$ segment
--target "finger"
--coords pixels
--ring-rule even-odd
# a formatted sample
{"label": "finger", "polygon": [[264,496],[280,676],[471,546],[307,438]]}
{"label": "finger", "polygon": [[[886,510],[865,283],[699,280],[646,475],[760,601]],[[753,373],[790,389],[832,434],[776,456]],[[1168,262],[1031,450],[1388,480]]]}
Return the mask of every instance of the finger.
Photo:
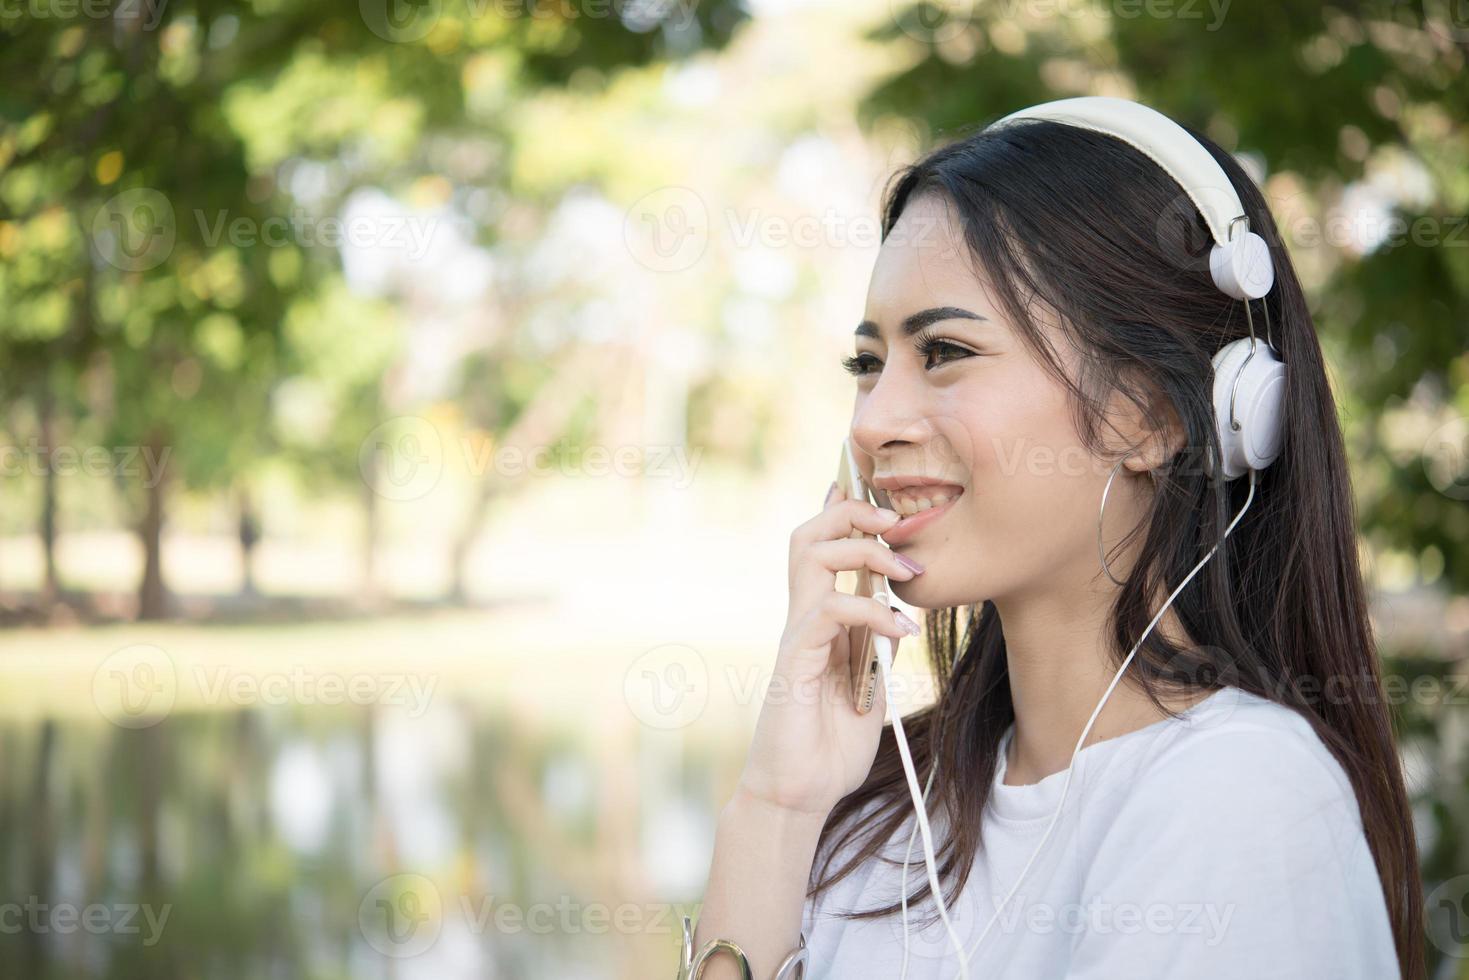
{"label": "finger", "polygon": [[866,568],[884,575],[891,579],[906,581],[921,573],[922,567],[912,560],[897,553],[877,539],[866,537],[818,541],[805,550],[799,560],[799,565],[822,569],[832,573]]}
{"label": "finger", "polygon": [[912,564],[875,539],[863,537],[816,542],[808,547],[796,558],[790,583],[793,598],[799,601],[803,597],[834,589],[838,572],[866,569],[896,581],[908,581],[920,573]]}
{"label": "finger", "polygon": [[896,523],[900,516],[897,512],[877,507],[869,502],[855,499],[833,500],[822,512],[800,525],[791,534],[792,553],[819,540],[830,540],[851,537],[856,532],[874,535],[887,531]]}
{"label": "finger", "polygon": [[870,597],[831,592],[816,605],[791,636],[790,648],[802,651],[818,651],[823,661],[828,659],[832,642],[843,628],[865,625],[886,636],[916,635],[911,628],[903,624],[896,611],[883,602]]}

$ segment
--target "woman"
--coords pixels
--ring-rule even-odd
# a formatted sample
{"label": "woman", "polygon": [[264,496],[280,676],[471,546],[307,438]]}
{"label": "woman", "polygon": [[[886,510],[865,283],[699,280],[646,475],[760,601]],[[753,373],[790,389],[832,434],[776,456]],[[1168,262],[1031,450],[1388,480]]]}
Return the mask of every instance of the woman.
{"label": "woman", "polygon": [[[1223,170],[1274,262],[1274,286],[1249,311],[1211,282],[1208,228],[1178,182],[1130,142],[1063,122],[1033,119],[984,131],[933,152],[898,176],[884,203],[883,239],[848,368],[857,388],[850,436],[865,479],[899,514],[834,492],[791,537],[789,615],[774,667],[780,690],[822,693],[767,700],[737,790],[722,812],[694,948],[719,937],[737,942],[762,980],[805,938],[809,977],[1262,978],[1420,978],[1422,904],[1411,820],[1367,615],[1342,437],[1307,303],[1259,190],[1227,152],[1189,128]],[[914,807],[881,690],[870,714],[853,709],[848,670],[851,628],[866,626],[894,639],[920,630],[882,602],[835,592],[836,572],[865,567],[887,576],[896,595],[926,613],[936,703],[904,720],[917,773],[927,773],[942,908],[912,857]],[[1218,444],[1211,357],[1265,322],[1287,368],[1279,458],[1246,481],[1211,476]],[[703,977],[739,977],[731,956],[709,959]],[[1219,553],[1185,581],[1212,546]]]}

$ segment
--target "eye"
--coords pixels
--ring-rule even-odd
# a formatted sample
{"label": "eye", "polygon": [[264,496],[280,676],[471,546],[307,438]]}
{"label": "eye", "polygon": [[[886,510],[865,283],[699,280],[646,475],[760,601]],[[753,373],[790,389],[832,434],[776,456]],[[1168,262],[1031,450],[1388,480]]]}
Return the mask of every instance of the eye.
{"label": "eye", "polygon": [[976,352],[949,341],[934,336],[921,334],[915,340],[915,347],[918,353],[925,358],[925,366],[930,369],[948,362],[974,356],[980,356]]}
{"label": "eye", "polygon": [[881,361],[872,354],[863,352],[853,356],[846,357],[841,360],[842,367],[851,375],[861,377],[881,367]]}

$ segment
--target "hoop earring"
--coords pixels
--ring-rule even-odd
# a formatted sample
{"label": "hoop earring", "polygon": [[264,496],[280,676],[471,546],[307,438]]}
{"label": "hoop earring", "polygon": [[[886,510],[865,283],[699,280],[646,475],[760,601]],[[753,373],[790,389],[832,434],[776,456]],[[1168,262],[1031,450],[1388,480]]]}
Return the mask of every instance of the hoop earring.
{"label": "hoop earring", "polygon": [[[1107,576],[1115,585],[1124,586],[1125,582],[1119,580],[1112,574],[1108,565],[1103,540],[1103,526],[1106,503],[1110,489],[1121,466],[1137,450],[1130,450],[1114,464],[1104,489],[1099,510],[1097,538],[1099,557],[1102,569]],[[1155,487],[1157,486],[1157,475],[1149,469],[1149,475]]]}

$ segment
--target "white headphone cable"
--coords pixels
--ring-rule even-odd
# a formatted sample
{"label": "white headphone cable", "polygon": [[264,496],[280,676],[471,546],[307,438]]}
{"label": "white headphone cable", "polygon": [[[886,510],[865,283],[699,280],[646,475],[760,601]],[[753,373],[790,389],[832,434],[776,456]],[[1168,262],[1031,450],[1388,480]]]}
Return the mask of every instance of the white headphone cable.
{"label": "white headphone cable", "polygon": [[[904,772],[914,804],[917,829],[921,834],[928,880],[951,945],[960,956],[960,980],[968,980],[967,957],[963,945],[949,918],[937,874],[937,865],[930,828],[925,809],[926,793],[920,791],[902,722],[900,709],[894,697],[891,680],[892,658],[891,638],[873,631],[873,640],[885,690],[889,715]],[[885,588],[873,596],[886,605],[892,602]],[[904,917],[906,958],[906,911]],[[906,909],[906,881],[904,887],[904,901]]]}
{"label": "white headphone cable", "polygon": [[[906,885],[912,852],[918,829],[916,821],[914,827],[910,834],[904,860],[902,877],[903,883],[900,897],[902,914],[904,953],[899,980],[906,980],[909,957],[909,927],[907,919],[908,907]],[[937,756],[934,755],[923,791],[923,803],[926,812],[926,803],[937,769]],[[932,753],[932,737],[930,743]]]}
{"label": "white headphone cable", "polygon": [[[996,908],[995,913],[975,943],[961,958],[959,976],[967,980],[968,976],[967,965],[974,952],[987,936],[1005,906],[1015,894],[1047,842],[1063,808],[1070,785],[1076,757],[1100,712],[1143,642],[1157,624],[1176,597],[1204,565],[1209,561],[1249,508],[1254,496],[1256,483],[1256,471],[1250,469],[1248,494],[1241,508],[1219,539],[1172,592],[1145,629],[1137,642],[1119,667],[1107,689],[1091,715],[1073,751],[1067,769],[1061,797],[1043,836],[1009,892]],[[906,874],[903,883],[904,904],[906,908]],[[927,825],[925,819],[923,826],[927,845]]]}

